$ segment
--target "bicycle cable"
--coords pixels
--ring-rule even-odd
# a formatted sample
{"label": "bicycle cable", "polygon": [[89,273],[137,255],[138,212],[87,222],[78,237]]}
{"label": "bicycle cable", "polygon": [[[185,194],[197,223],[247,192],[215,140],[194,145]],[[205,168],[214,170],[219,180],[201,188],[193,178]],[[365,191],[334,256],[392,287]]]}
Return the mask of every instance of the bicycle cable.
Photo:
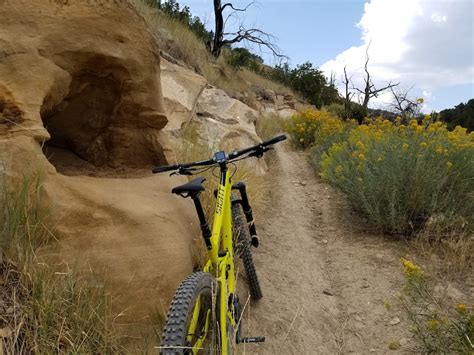
{"label": "bicycle cable", "polygon": [[213,169],[214,172],[214,169],[218,167],[216,164],[213,164],[208,167],[200,169],[200,170],[198,169],[193,172],[192,175],[200,174],[205,172],[211,169]]}
{"label": "bicycle cable", "polygon": [[236,173],[238,169],[236,164],[234,162],[230,162],[227,164],[230,164],[234,166],[234,170],[231,175],[230,178],[232,179],[233,177]]}

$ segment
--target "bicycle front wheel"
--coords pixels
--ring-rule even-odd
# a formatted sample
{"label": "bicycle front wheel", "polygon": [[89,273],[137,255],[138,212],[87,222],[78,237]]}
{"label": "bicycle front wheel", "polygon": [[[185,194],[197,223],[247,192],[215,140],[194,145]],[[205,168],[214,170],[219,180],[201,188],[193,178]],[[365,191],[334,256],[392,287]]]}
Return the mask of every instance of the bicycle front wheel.
{"label": "bicycle front wheel", "polygon": [[219,350],[214,306],[217,293],[217,288],[215,280],[209,273],[199,272],[194,272],[185,279],[177,290],[170,306],[163,332],[160,354],[172,355],[179,354],[217,354]]}
{"label": "bicycle front wheel", "polygon": [[242,260],[246,275],[250,293],[252,299],[257,300],[261,299],[263,296],[257,274],[255,265],[252,257],[251,246],[251,238],[244,214],[240,204],[233,204],[232,209],[232,213],[234,233],[234,244],[236,253]]}

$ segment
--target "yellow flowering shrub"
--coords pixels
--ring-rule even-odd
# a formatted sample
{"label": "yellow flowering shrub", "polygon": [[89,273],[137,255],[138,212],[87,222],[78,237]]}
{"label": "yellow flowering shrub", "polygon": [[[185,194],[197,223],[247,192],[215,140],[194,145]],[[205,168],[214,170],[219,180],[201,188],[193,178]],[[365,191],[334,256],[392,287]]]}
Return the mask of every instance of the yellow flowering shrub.
{"label": "yellow flowering shrub", "polygon": [[323,153],[318,165],[322,177],[345,193],[357,208],[367,216],[369,220],[384,231],[392,233],[411,234],[420,230],[431,220],[442,221],[446,228],[459,227],[473,231],[474,219],[474,135],[459,127],[450,133],[441,122],[430,123],[428,119],[419,124],[415,119],[405,125],[378,118],[364,125],[351,128],[346,138],[335,143]]}
{"label": "yellow flowering shrub", "polygon": [[403,266],[405,278],[405,287],[400,299],[411,323],[410,330],[418,341],[417,348],[412,350],[417,353],[436,354],[472,354],[472,343],[474,339],[474,308],[463,303],[452,306],[451,301],[434,292],[432,283],[425,274],[421,267],[406,259],[402,258],[400,260]]}
{"label": "yellow flowering shrub", "polygon": [[319,146],[324,145],[326,141],[332,137],[340,134],[346,130],[346,124],[336,116],[330,112],[324,111],[307,110],[292,117],[286,128],[292,139],[294,146],[304,149],[315,145]]}
{"label": "yellow flowering shrub", "polygon": [[408,281],[416,280],[420,280],[424,278],[424,274],[422,270],[419,266],[404,258],[399,259],[402,263],[404,267],[404,272],[406,277]]}

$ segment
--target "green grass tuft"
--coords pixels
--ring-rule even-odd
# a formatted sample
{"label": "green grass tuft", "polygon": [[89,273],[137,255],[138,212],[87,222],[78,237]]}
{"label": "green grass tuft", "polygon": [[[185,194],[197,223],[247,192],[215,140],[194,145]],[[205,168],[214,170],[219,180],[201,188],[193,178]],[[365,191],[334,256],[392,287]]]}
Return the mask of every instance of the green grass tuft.
{"label": "green grass tuft", "polygon": [[0,244],[2,248],[0,299],[3,305],[4,311],[0,313],[0,326],[7,334],[2,339],[3,350],[8,354],[27,353],[114,353],[119,349],[117,339],[111,326],[110,298],[103,284],[89,277],[81,276],[65,265],[53,265],[40,256],[42,248],[46,247],[54,238],[50,228],[52,216],[48,207],[44,202],[41,175],[24,177],[20,183],[15,183],[4,176],[0,176]]}

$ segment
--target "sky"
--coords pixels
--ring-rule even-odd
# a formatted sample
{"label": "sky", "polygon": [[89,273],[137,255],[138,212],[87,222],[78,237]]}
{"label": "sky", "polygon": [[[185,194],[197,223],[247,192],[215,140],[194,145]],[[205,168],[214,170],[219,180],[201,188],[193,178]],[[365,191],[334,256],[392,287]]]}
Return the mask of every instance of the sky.
{"label": "sky", "polygon": [[[275,0],[258,0],[244,13],[239,13],[228,22],[228,28],[235,28],[240,24],[250,27],[257,27],[276,36],[275,41],[282,52],[290,58],[290,65],[294,66],[309,61],[322,70],[327,76],[334,75],[338,86],[342,91],[342,74],[345,65],[354,86],[361,88],[363,83],[363,69],[367,47],[370,59],[369,69],[376,87],[385,86],[387,82],[400,83],[401,90],[410,90],[410,96],[414,98],[423,97],[425,101],[423,111],[442,110],[474,98],[474,0],[295,0],[291,1]],[[212,0],[180,0],[180,4],[189,6],[192,13],[199,16],[211,29],[214,21]],[[273,65],[278,62],[267,49],[251,48],[269,64]],[[391,101],[391,96],[388,92],[372,101],[371,107],[386,107]],[[245,7],[250,1],[232,1],[235,6]]]}

